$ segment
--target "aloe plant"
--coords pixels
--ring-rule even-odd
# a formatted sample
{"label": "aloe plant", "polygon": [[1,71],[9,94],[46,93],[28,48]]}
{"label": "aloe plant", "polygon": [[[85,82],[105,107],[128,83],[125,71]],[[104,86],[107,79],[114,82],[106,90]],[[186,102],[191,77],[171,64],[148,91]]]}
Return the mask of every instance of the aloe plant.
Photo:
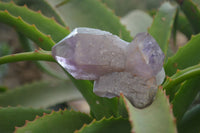
{"label": "aloe plant", "polygon": [[[53,77],[53,81],[43,80],[9,89],[0,81],[0,133],[10,133],[10,132],[23,133],[29,132],[36,133],[74,132],[79,133],[100,133],[104,132],[127,133],[131,132],[142,133],[173,133],[177,132],[184,133],[200,133],[200,110],[199,106],[200,82],[200,64],[199,66],[200,56],[199,48],[200,40],[200,30],[199,26],[200,18],[200,4],[198,0],[175,0],[175,2],[163,2],[153,14],[148,6],[148,11],[140,13],[142,19],[135,18],[130,15],[125,16],[129,11],[134,9],[137,5],[132,7],[126,3],[132,3],[132,0],[127,0],[124,4],[116,5],[124,0],[114,0],[110,1],[106,0],[101,1],[95,0],[58,0],[60,1],[48,0],[35,1],[29,0],[0,0],[0,23],[6,24],[14,29],[18,35],[19,41],[25,52],[9,54],[12,48],[4,41],[0,42],[0,80],[4,79],[6,75],[4,71],[8,70],[9,66],[4,66],[9,63],[21,61],[33,61],[48,74]],[[93,91],[94,81],[76,79],[53,58],[51,50],[53,46],[69,34],[73,29],[79,27],[89,27],[107,31],[126,41],[125,45],[132,41],[134,37],[130,33],[138,34],[136,32],[146,30],[156,41],[165,55],[164,66],[166,77],[163,83],[157,87],[158,89],[153,100],[150,105],[140,108],[135,107],[123,93],[123,88],[119,96],[111,98],[97,96]],[[72,101],[85,98],[90,108],[90,112],[88,114],[74,110],[69,107],[63,110],[54,111],[49,109],[49,107],[59,103]],[[171,43],[171,38],[175,44],[177,37],[176,31],[179,31],[189,39],[187,43],[175,52],[172,52],[171,45],[176,45]],[[47,62],[51,62],[64,70],[60,73],[48,66]],[[132,23],[134,19],[138,19],[138,23]],[[143,23],[142,20],[148,20],[148,23]],[[64,78],[63,73],[69,77]],[[131,31],[136,28],[138,31]],[[120,11],[121,7],[125,9]],[[113,10],[116,9],[116,15]],[[2,48],[6,46],[6,50]],[[122,21],[126,26],[121,23]],[[124,15],[119,17],[118,15]]]}

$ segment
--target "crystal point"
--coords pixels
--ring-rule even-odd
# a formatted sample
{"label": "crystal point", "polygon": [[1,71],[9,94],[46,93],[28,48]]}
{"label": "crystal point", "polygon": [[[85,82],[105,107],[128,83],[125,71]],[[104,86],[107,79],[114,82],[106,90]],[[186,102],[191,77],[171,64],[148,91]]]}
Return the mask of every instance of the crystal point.
{"label": "crystal point", "polygon": [[118,37],[108,32],[99,30],[98,29],[84,28],[76,28],[75,30],[70,33],[67,37],[62,40],[57,44],[53,47],[52,52],[54,57],[60,65],[64,67],[71,75],[77,79],[92,80],[94,80],[107,73],[117,71],[123,71],[125,68],[125,50],[128,43],[122,40]]}
{"label": "crystal point", "polygon": [[126,56],[127,56],[126,65],[126,71],[130,72],[134,75],[141,76],[146,78],[150,78],[153,77],[159,73],[157,72],[160,72],[162,68],[164,60],[164,54],[160,48],[156,41],[152,36],[147,33],[140,33],[136,35],[134,39],[127,47]]}

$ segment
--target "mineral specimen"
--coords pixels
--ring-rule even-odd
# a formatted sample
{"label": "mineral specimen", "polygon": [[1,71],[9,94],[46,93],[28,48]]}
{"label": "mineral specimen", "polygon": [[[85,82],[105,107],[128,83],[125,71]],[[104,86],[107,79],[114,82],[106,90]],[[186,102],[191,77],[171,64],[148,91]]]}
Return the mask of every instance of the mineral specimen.
{"label": "mineral specimen", "polygon": [[71,75],[77,79],[91,80],[95,80],[99,78],[101,76],[107,73],[118,71],[124,71],[125,67],[125,58],[126,60],[125,52],[126,46],[129,44],[118,37],[108,32],[95,29],[87,28],[77,28],[66,37],[53,47],[52,52],[54,57],[60,65],[66,69]]}
{"label": "mineral specimen", "polygon": [[53,47],[52,52],[53,56],[61,66],[63,66],[73,77],[77,79],[90,80],[95,80],[94,87],[94,93],[102,97],[106,97],[111,98],[115,96],[119,96],[121,92],[126,96],[135,107],[140,108],[144,108],[152,102],[157,90],[157,86],[163,82],[165,75],[164,69],[162,68],[164,59],[164,55],[162,51],[157,43],[154,38],[147,33],[139,33],[130,44],[127,42],[122,40],[118,37],[108,32],[95,29],[87,28],[76,28],[71,34],[66,37]]}

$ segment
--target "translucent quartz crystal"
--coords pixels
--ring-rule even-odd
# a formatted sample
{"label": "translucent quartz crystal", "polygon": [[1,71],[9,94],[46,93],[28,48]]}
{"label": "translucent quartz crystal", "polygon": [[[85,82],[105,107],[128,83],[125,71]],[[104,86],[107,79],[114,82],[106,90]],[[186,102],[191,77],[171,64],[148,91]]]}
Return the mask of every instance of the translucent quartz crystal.
{"label": "translucent quartz crystal", "polygon": [[152,37],[147,33],[140,33],[138,34],[137,34],[132,42],[127,46],[126,55],[127,56],[126,63],[126,71],[130,72],[134,75],[143,77],[147,79],[152,77],[158,74],[158,72],[160,72],[162,68],[164,59],[164,54],[157,43],[153,37]]}
{"label": "translucent quartz crystal", "polygon": [[147,33],[139,33],[130,44],[122,40],[118,37],[108,32],[102,31],[97,29],[85,28],[77,28],[69,35],[53,47],[52,52],[53,56],[61,66],[65,68],[73,77],[77,79],[90,80],[95,80],[94,87],[94,93],[99,96],[111,98],[115,96],[119,96],[121,92],[126,96],[135,107],[140,108],[144,108],[152,102],[157,90],[157,85],[161,84],[165,77],[165,73],[163,67],[164,55],[162,51],[157,43],[154,38]]}
{"label": "translucent quartz crystal", "polygon": [[111,98],[120,95],[120,93],[123,93],[135,107],[139,108],[143,108],[150,104],[151,104],[155,95],[157,91],[156,81],[155,78],[153,78],[146,80],[144,78],[136,76],[134,76],[130,73],[126,72],[113,72],[100,77],[94,84],[94,93],[98,95],[98,96]]}
{"label": "translucent quartz crystal", "polygon": [[62,67],[64,67],[71,75],[77,79],[92,80],[98,79],[101,76],[107,73],[113,72],[116,71],[124,71],[125,67],[125,50],[128,43],[122,40],[118,37],[108,32],[95,29],[87,28],[77,28],[69,35],[53,47],[52,52],[54,57]]}

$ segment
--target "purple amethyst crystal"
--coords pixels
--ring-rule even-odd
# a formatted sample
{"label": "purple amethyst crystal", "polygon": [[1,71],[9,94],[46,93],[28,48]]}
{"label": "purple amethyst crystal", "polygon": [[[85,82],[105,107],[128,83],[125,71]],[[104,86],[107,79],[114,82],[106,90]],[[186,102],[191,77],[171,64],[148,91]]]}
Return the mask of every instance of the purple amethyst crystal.
{"label": "purple amethyst crystal", "polygon": [[99,96],[104,97],[111,98],[115,96],[119,96],[121,92],[126,96],[135,107],[140,108],[144,108],[152,102],[155,95],[157,91],[157,85],[161,84],[164,80],[165,74],[163,67],[164,55],[162,51],[157,43],[154,38],[147,33],[142,33],[138,34],[130,44],[122,40],[118,37],[108,32],[95,29],[87,28],[77,28],[66,37],[53,47],[52,52],[53,56],[61,66],[65,68],[73,77],[77,79],[90,80],[95,80],[94,89],[94,93]]}
{"label": "purple amethyst crystal", "polygon": [[164,54],[155,40],[152,36],[147,33],[140,33],[138,34],[137,34],[133,41],[127,46],[126,55],[127,56],[126,63],[126,71],[130,72],[134,75],[139,76],[141,76],[147,79],[153,77],[159,73],[157,72],[160,72],[162,68],[164,60]]}
{"label": "purple amethyst crystal", "polygon": [[122,93],[123,93],[126,98],[130,100],[130,101],[135,107],[139,108],[143,108],[147,106],[152,102],[155,95],[157,91],[156,81],[155,78],[153,78],[146,80],[144,78],[136,76],[134,76],[130,73],[126,72],[113,72],[100,77],[99,79],[95,81],[94,86],[94,93],[98,95],[98,96],[110,98],[121,95],[119,94]]}
{"label": "purple amethyst crystal", "polygon": [[124,71],[125,67],[125,50],[128,43],[122,40],[118,37],[108,32],[95,29],[87,28],[77,28],[69,35],[66,37],[53,47],[52,52],[54,57],[60,65],[66,69],[71,75],[77,79],[92,80],[98,79],[101,76],[107,73],[113,72],[116,71]]}

